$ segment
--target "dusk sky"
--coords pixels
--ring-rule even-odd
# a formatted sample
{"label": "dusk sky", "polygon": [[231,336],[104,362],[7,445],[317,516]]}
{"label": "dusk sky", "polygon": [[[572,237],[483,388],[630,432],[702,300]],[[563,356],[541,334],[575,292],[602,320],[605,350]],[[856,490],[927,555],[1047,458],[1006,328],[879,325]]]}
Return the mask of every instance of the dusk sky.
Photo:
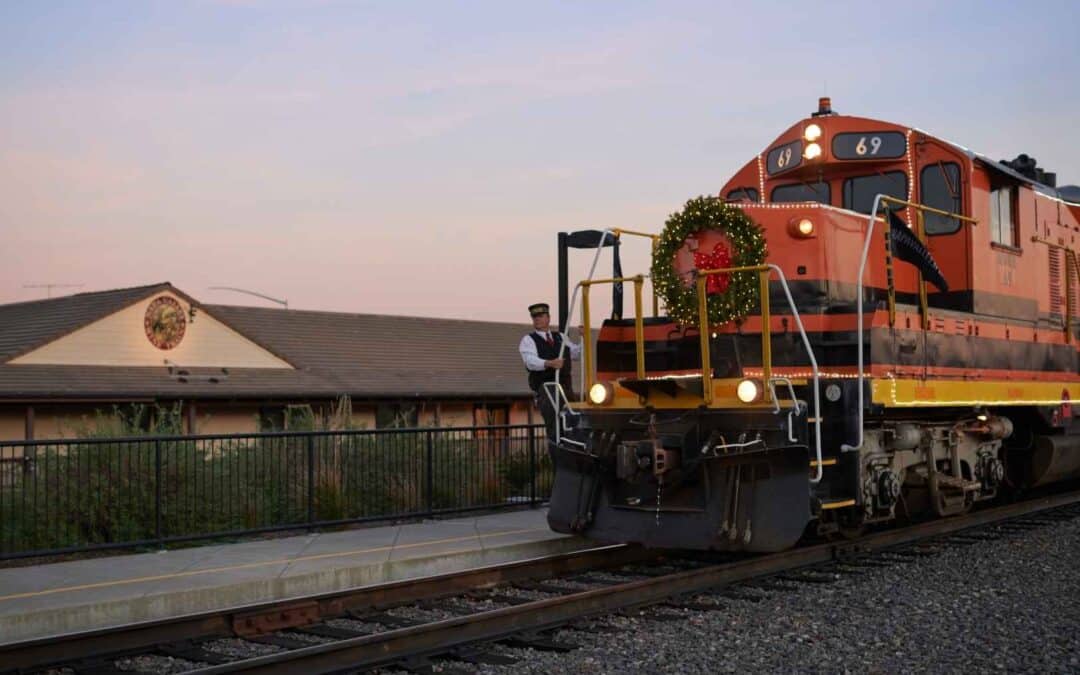
{"label": "dusk sky", "polygon": [[[1080,183],[1080,5],[1075,2],[722,3],[360,2],[302,1],[8,2],[0,5],[0,304],[46,296],[25,284],[83,284],[54,294],[170,282],[206,303],[267,305],[261,300],[208,287],[238,286],[288,300],[292,308],[528,322],[526,305],[555,298],[556,232],[582,228],[623,227],[655,231],[690,197],[713,192],[780,132],[815,109],[818,96],[828,92],[837,111],[913,125],[998,159],[1030,153],[1063,184]],[[643,272],[648,259],[642,244],[623,267]]]}

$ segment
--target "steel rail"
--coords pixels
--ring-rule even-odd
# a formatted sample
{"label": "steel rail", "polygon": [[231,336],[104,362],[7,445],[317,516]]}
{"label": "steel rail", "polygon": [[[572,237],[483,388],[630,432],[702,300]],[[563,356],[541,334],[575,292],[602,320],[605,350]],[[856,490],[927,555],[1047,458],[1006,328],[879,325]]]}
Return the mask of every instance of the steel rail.
{"label": "steel rail", "polygon": [[823,544],[755,558],[616,585],[386,632],[274,654],[193,671],[205,675],[224,673],[326,673],[347,669],[351,671],[388,665],[406,658],[439,654],[469,643],[496,640],[519,632],[541,630],[561,625],[576,619],[659,602],[676,595],[704,591],[710,588],[816,565],[910,543],[1049,509],[1080,503],[1080,491],[981,511],[964,516],[927,522],[900,529],[870,535],[850,544]]}
{"label": "steel rail", "polygon": [[443,597],[503,583],[556,576],[654,559],[659,553],[628,545],[609,545],[580,551],[475,568],[451,573],[329,592],[317,595],[265,602],[165,619],[161,619],[0,645],[0,670],[35,668],[125,652],[151,649],[158,645],[176,641],[235,637],[298,626],[344,614],[348,611]]}

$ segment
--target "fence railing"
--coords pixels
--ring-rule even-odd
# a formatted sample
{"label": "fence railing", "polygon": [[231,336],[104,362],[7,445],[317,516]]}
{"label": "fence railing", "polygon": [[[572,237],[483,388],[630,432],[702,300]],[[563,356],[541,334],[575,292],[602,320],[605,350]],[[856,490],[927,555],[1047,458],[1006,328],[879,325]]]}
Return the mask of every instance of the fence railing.
{"label": "fence railing", "polygon": [[455,513],[546,501],[553,476],[542,425],[495,426],[232,435],[73,439],[50,441],[0,442],[0,559],[233,536],[279,530]]}

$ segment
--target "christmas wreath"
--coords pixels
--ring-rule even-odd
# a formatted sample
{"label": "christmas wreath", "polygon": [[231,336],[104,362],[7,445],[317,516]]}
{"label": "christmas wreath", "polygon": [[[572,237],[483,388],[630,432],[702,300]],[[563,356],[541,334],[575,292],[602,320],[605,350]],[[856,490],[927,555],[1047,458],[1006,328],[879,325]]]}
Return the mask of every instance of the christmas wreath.
{"label": "christmas wreath", "polygon": [[[701,196],[688,201],[682,211],[670,216],[654,250],[651,271],[653,284],[659,296],[663,298],[669,315],[683,325],[696,325],[698,321],[698,304],[695,270],[763,265],[767,252],[763,229],[751,220],[742,210],[715,197]],[[758,302],[759,277],[753,271],[710,275],[706,282],[708,319],[711,326],[745,317]],[[723,236],[710,250],[693,250],[693,269],[679,270],[676,265],[676,255],[702,232],[717,231]]]}

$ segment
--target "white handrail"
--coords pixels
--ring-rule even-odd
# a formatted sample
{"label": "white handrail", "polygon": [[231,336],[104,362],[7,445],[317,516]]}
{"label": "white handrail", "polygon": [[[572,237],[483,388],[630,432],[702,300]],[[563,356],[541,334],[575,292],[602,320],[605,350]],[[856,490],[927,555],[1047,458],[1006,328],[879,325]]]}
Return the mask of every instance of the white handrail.
{"label": "white handrail", "polygon": [[769,268],[775,271],[778,275],[792,314],[800,333],[801,338],[810,360],[813,377],[814,419],[815,439],[815,452],[817,461],[815,478],[811,479],[811,483],[819,483],[823,476],[821,440],[821,421],[819,397],[819,383],[820,375],[816,358],[790,291],[784,274],[780,267],[775,264],[766,264]]}
{"label": "white handrail", "polygon": [[[821,422],[819,392],[820,375],[818,365],[799,313],[793,299],[785,276],[781,268],[775,264],[767,264],[766,266],[776,272],[779,278],[789,306],[811,363],[813,378],[815,445],[815,453],[817,461],[815,477],[811,479],[812,484],[820,482],[823,476],[821,440]],[[613,231],[608,229],[603,231],[598,243],[596,252],[587,280],[592,280],[606,236]],[[573,292],[567,317],[573,316],[573,309],[577,299],[577,294],[582,285],[579,281]],[[582,367],[580,388],[584,397],[584,368]],[[556,437],[561,440],[561,429],[557,419],[556,428]],[[565,339],[560,346],[560,359],[566,346]],[[568,401],[560,384],[558,389],[564,399]],[[548,398],[554,404],[553,398],[549,393]],[[581,340],[588,339],[588,336],[582,335]],[[860,350],[860,373],[862,367]],[[875,210],[879,200],[875,199]],[[860,304],[860,324],[861,322],[861,302]],[[866,254],[864,249],[864,263]]]}
{"label": "white handrail", "polygon": [[558,444],[565,441],[581,447],[585,447],[585,443],[562,437],[562,415],[564,411],[577,416],[581,414],[574,410],[567,405],[563,406],[559,401],[570,402],[564,390],[558,381],[551,381],[543,383],[544,393],[555,412],[556,420],[556,434],[555,443]]}
{"label": "white handrail", "polygon": [[859,266],[857,282],[857,371],[858,375],[857,384],[858,417],[857,432],[858,441],[855,445],[841,444],[841,450],[846,452],[860,450],[864,441],[863,425],[864,421],[864,398],[863,394],[864,374],[864,364],[863,351],[864,345],[863,306],[864,302],[863,295],[864,290],[863,281],[869,249],[881,200],[884,194],[880,193],[875,196],[872,209],[869,216],[867,230]]}
{"label": "white handrail", "polygon": [[[609,233],[614,239],[614,233],[612,229],[604,229],[597,244],[596,253],[586,280],[590,281],[593,279],[600,255],[604,247],[603,245]],[[579,282],[575,287],[571,297],[571,301],[566,315],[568,323],[572,320],[574,307],[577,300],[577,296],[582,284]],[[579,376],[580,380],[579,387],[580,395],[583,397],[588,393],[584,391],[585,379],[584,367],[581,366]],[[567,347],[565,338],[560,344],[560,349],[558,358],[563,358],[564,351]],[[579,338],[583,341],[592,337],[582,334]],[[560,326],[560,330],[566,336],[567,327]]]}

